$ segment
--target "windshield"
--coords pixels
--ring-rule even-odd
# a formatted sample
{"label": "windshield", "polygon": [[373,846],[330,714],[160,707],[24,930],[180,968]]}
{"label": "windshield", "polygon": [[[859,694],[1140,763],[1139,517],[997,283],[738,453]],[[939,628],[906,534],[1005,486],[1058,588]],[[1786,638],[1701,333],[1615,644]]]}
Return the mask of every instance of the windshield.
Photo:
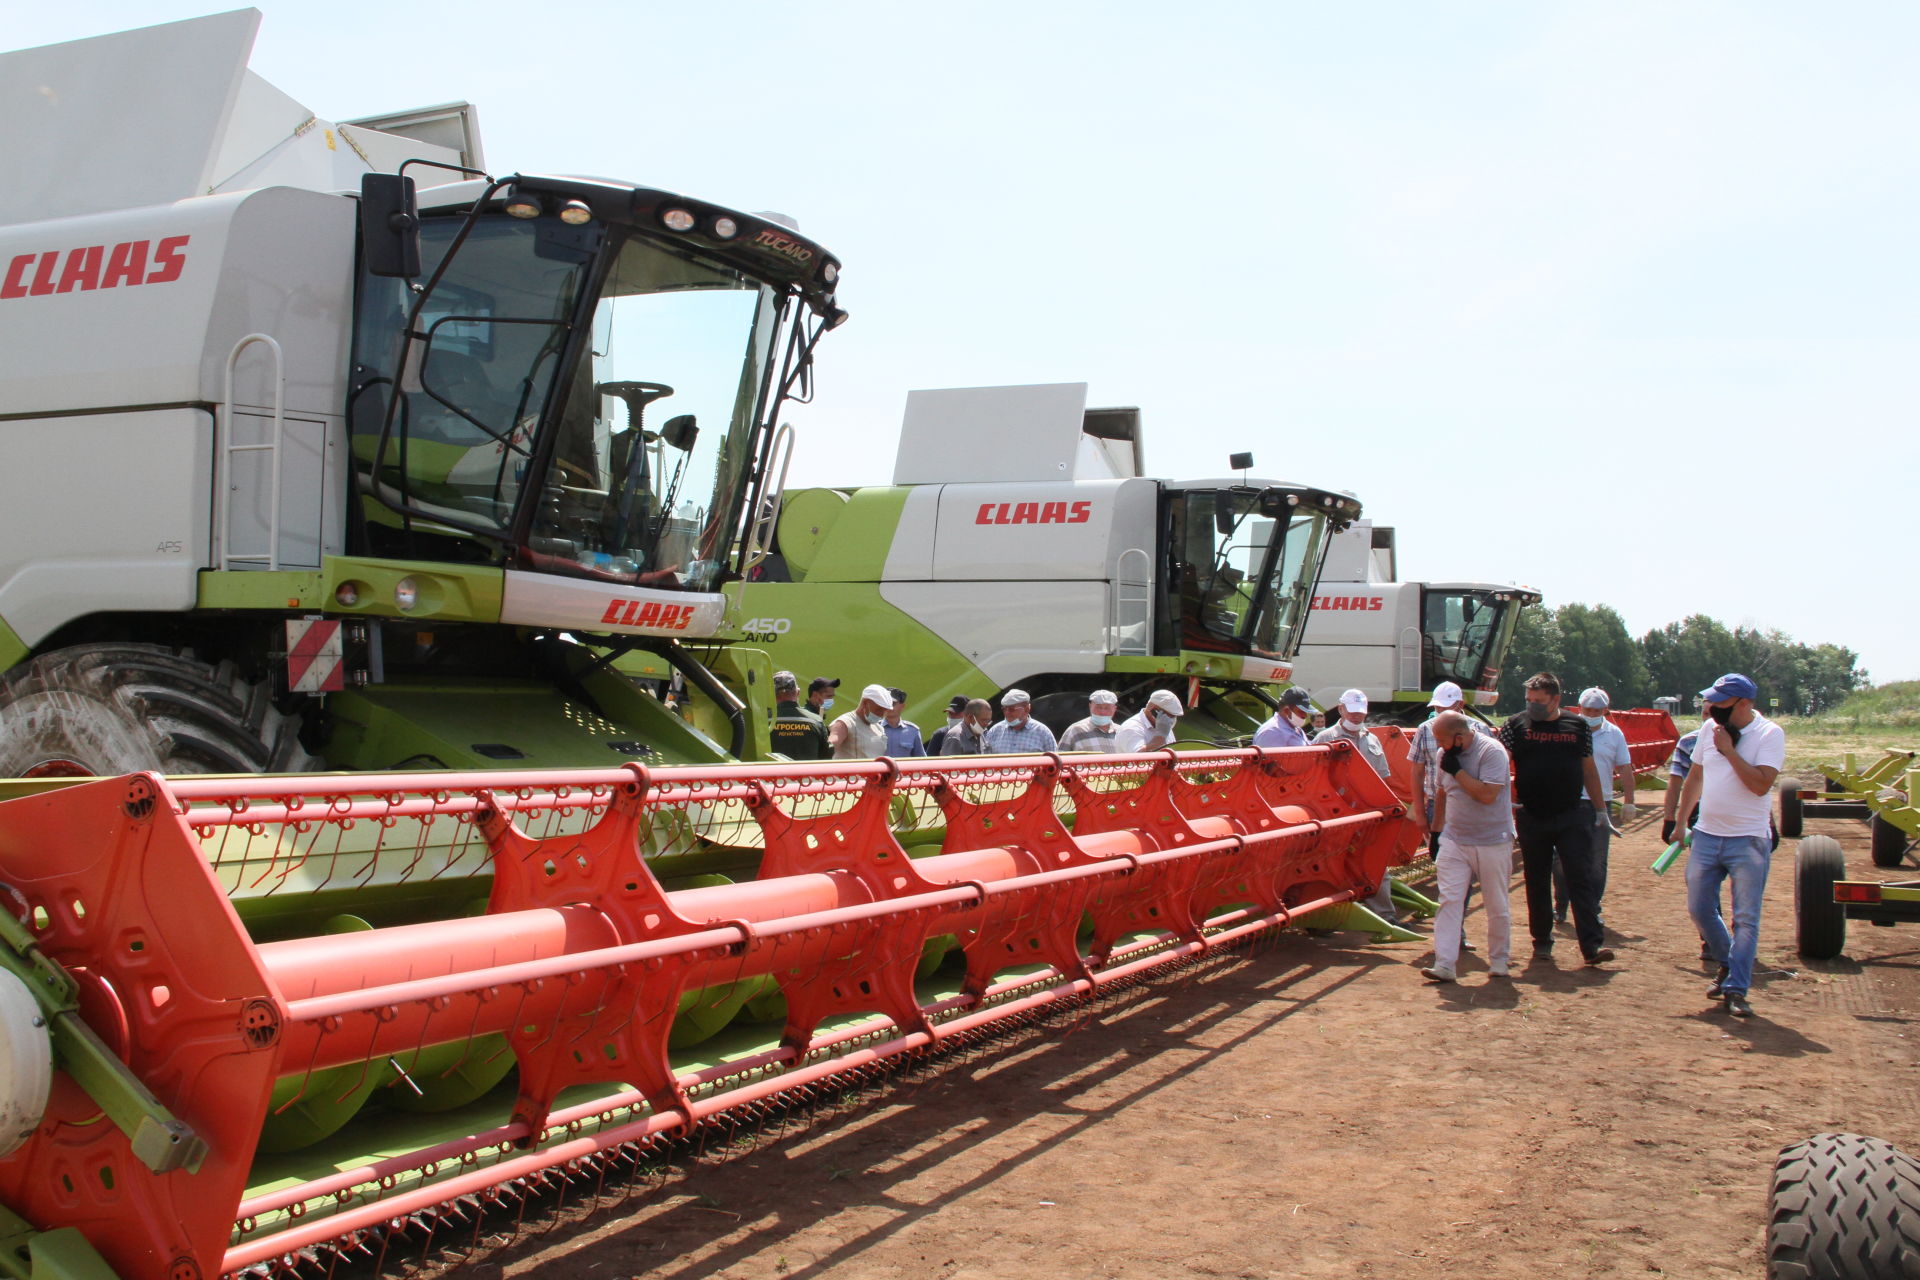
{"label": "windshield", "polygon": [[633,238],[622,249],[593,315],[590,350],[576,367],[561,414],[556,443],[528,545],[544,568],[655,584],[677,581],[696,590],[714,586],[737,512],[738,485],[780,316],[774,290],[736,272]]}
{"label": "windshield", "polygon": [[1422,629],[1423,637],[1423,688],[1432,688],[1444,681],[1452,681],[1466,688],[1479,688],[1493,653],[1495,639],[1503,633],[1502,617],[1510,611],[1506,603],[1493,601],[1490,592],[1479,590],[1448,591],[1430,588],[1424,592]]}
{"label": "windshield", "polygon": [[[647,585],[712,587],[728,549],[782,305],[776,290],[734,270],[635,236],[621,242],[589,317],[581,316],[583,294],[608,233],[604,227],[487,215],[478,219],[421,308],[405,368],[397,378],[407,313],[417,297],[408,281],[362,276],[352,409],[355,460],[364,487],[367,541],[372,554],[495,560],[522,518],[528,538],[518,557],[529,568]],[[462,219],[433,217],[422,224],[422,258],[428,276],[447,252]],[[571,376],[561,376],[565,359],[577,349]],[[583,343],[570,342],[582,321],[589,327]]]}
{"label": "windshield", "polygon": [[1179,584],[1183,646],[1207,649],[1229,649],[1287,658],[1294,653],[1323,556],[1328,519],[1322,514],[1304,512],[1288,504],[1281,490],[1192,490],[1174,495],[1172,518],[1172,579]]}

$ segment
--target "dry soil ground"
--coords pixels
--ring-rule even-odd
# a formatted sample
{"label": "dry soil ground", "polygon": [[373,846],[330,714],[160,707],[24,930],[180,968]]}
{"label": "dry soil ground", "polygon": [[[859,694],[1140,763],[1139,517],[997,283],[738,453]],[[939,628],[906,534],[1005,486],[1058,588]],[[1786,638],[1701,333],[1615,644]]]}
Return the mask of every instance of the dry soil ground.
{"label": "dry soil ground", "polygon": [[[1681,871],[1656,879],[1646,868],[1658,849],[1657,819],[1642,818],[1615,847],[1606,911],[1620,959],[1607,969],[1580,969],[1571,936],[1554,949],[1559,966],[1530,966],[1502,984],[1471,958],[1459,984],[1438,988],[1420,979],[1425,943],[1365,946],[1354,936],[1287,936],[1202,980],[1171,979],[1075,1028],[975,1058],[929,1079],[898,1084],[870,1106],[739,1159],[700,1168],[618,1217],[560,1229],[476,1268],[479,1274],[541,1280],[722,1277],[946,1278],[1003,1277],[1760,1277],[1769,1167],[1780,1146],[1824,1129],[1862,1130],[1920,1152],[1920,928],[1851,926],[1847,959],[1806,965],[1792,951],[1792,841],[1781,845],[1770,881],[1752,1021],[1736,1022],[1703,997],[1708,978],[1684,910]],[[1862,823],[1815,821],[1808,830],[1840,837],[1854,875],[1870,875]],[[1517,961],[1528,957],[1523,919],[1516,921]]]}

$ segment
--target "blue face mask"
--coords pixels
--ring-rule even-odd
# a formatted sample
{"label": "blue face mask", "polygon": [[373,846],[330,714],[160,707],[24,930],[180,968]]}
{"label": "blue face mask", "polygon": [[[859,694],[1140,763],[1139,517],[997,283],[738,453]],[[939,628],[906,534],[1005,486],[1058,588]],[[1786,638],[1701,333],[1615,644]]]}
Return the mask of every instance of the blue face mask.
{"label": "blue face mask", "polygon": [[1604,717],[1584,715],[1580,717],[1585,724],[1591,729],[1596,730],[1602,726],[1606,722]]}
{"label": "blue face mask", "polygon": [[1091,723],[1098,727],[1106,727],[1111,725],[1114,718],[1110,715],[1094,713],[1089,716]]}
{"label": "blue face mask", "polygon": [[865,718],[868,724],[874,727],[880,727],[886,723],[885,713],[876,713],[867,714]]}
{"label": "blue face mask", "polygon": [[821,711],[829,710],[834,706],[835,700],[833,697],[826,697],[819,703]]}

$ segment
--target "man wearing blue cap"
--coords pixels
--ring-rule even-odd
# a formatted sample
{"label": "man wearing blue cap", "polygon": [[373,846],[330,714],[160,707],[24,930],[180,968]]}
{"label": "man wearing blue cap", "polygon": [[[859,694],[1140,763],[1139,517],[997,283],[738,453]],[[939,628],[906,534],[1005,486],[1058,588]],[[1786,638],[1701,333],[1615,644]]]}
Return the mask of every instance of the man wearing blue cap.
{"label": "man wearing blue cap", "polygon": [[[1785,731],[1756,711],[1757,686],[1744,674],[1728,673],[1699,695],[1711,721],[1701,729],[1677,809],[1682,830],[1698,804],[1687,871],[1688,909],[1719,968],[1708,997],[1722,999],[1730,1014],[1746,1018],[1753,1013],[1747,998],[1757,951],[1757,934],[1771,854],[1770,816],[1772,787],[1785,759]],[[1718,908],[1721,883],[1730,880],[1732,887],[1732,929],[1730,934]]]}

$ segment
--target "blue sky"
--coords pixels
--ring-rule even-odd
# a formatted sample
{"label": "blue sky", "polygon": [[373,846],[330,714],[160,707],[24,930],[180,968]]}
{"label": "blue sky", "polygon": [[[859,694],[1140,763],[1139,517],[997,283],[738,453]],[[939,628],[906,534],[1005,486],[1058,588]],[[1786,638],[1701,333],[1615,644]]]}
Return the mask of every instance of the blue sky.
{"label": "blue sky", "polygon": [[[330,120],[463,98],[478,104],[493,169],[608,174],[790,215],[847,261],[843,298],[855,318],[822,348],[818,402],[802,412],[796,483],[885,482],[906,391],[921,387],[1084,380],[1093,402],[1143,408],[1150,470],[1170,477],[1218,474],[1230,451],[1252,449],[1260,472],[1356,491],[1376,521],[1398,525],[1406,577],[1528,582],[1553,602],[1612,603],[1636,633],[1696,611],[1856,648],[1876,679],[1920,678],[1913,540],[1920,406],[1919,7],[1903,3],[1553,3],[776,5],[266,3],[253,68]],[[14,12],[4,42],[15,48],[212,11],[210,5],[147,0]]]}

